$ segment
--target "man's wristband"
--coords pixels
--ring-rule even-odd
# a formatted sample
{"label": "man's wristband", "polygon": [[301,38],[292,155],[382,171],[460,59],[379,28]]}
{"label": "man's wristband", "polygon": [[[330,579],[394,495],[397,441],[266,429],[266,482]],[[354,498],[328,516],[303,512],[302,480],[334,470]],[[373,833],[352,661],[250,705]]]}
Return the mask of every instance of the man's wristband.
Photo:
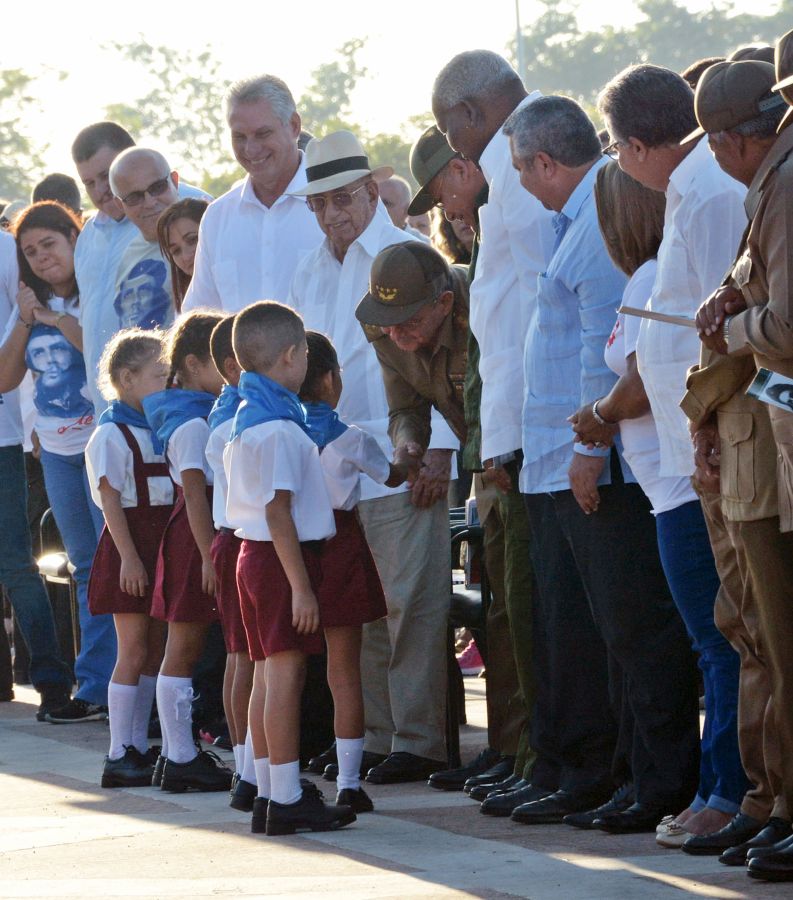
{"label": "man's wristband", "polygon": [[723,337],[724,343],[728,345],[729,341],[729,326],[733,316],[726,316],[723,325]]}
{"label": "man's wristband", "polygon": [[617,423],[609,421],[603,418],[600,414],[598,409],[598,405],[601,399],[604,398],[600,398],[594,402],[592,406],[592,414],[598,424],[602,426],[611,426]]}

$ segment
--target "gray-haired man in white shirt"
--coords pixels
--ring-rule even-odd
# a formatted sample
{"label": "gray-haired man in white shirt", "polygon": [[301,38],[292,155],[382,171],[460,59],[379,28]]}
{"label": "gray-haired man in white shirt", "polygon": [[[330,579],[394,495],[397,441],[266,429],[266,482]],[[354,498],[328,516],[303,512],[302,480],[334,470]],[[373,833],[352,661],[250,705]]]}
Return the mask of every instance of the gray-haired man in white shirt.
{"label": "gray-haired man in white shirt", "polygon": [[193,277],[183,304],[184,311],[199,307],[213,307],[235,312],[260,299],[286,300],[290,283],[299,260],[319,244],[323,235],[303,198],[292,194],[306,184],[304,158],[298,147],[301,123],[291,92],[283,81],[270,74],[236,82],[231,86],[226,99],[226,110],[234,156],[248,175],[210,205],[201,223]]}

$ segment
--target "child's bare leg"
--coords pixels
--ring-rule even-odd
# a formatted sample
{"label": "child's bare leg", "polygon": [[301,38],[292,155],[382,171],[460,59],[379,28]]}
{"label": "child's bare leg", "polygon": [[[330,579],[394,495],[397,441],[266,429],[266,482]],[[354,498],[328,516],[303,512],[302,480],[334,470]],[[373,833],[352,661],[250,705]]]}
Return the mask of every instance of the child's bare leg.
{"label": "child's bare leg", "polygon": [[234,711],[232,703],[232,696],[236,665],[236,654],[227,653],[222,692],[224,711],[229,732],[229,736],[232,746],[236,746],[239,742],[234,715]]}
{"label": "child's bare leg", "polygon": [[304,654],[298,651],[284,651],[270,656],[265,662],[266,688],[264,723],[270,762],[271,799],[280,804],[296,803],[302,796],[299,773],[300,709],[306,669]]}
{"label": "child's bare leg", "polygon": [[270,792],[269,757],[264,725],[266,690],[266,673],[265,660],[250,663],[253,671],[249,703],[247,713],[248,724],[246,741],[245,758],[242,777],[245,781],[257,784],[257,796],[269,798]]}
{"label": "child's bare leg", "polygon": [[360,788],[360,771],[364,742],[364,715],[360,665],[362,630],[360,626],[326,627],[325,634],[328,651],[328,683],[334,699],[334,726],[339,773],[337,777],[337,786],[340,791],[347,789],[356,790]]}

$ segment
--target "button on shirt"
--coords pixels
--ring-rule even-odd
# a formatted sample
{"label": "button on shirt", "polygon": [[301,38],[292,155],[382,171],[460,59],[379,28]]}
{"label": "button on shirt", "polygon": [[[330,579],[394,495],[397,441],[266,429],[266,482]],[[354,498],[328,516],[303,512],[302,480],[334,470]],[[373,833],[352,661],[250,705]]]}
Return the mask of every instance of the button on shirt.
{"label": "button on shirt", "polygon": [[[707,139],[703,138],[672,172],[667,190],[663,239],[659,249],[657,274],[647,309],[663,313],[694,317],[699,306],[720,284],[732,262],[747,221],[743,206],[746,189],[722,171],[709,150]],[[686,417],[678,405],[686,391],[685,385],[688,369],[699,362],[700,344],[697,330],[644,319],[641,324],[637,349],[637,364],[649,399],[659,435],[661,454],[661,476],[690,476],[694,470],[693,452]]]}
{"label": "button on shirt", "polygon": [[324,240],[315,216],[307,207],[305,198],[287,195],[306,185],[304,157],[301,152],[300,165],[285,192],[268,208],[256,197],[250,177],[244,179],[210,205],[201,222],[193,277],[183,303],[184,311],[201,306],[236,312],[257,300],[270,299],[285,302],[293,275],[300,260]]}
{"label": "button on shirt", "polygon": [[[470,327],[480,347],[482,460],[517,450],[521,444],[521,410],[523,387],[523,345],[536,306],[537,276],[546,269],[554,243],[551,212],[521,186],[518,173],[512,166],[509,139],[499,130],[481,154],[480,165],[489,186],[489,201],[479,209],[480,243],[475,274],[470,293]],[[534,91],[517,108],[526,106],[542,95]]]}
{"label": "button on shirt", "polygon": [[[357,305],[368,290],[369,275],[374,258],[386,247],[413,239],[406,232],[393,226],[383,206],[379,203],[374,217],[362,234],[348,249],[342,264],[337,260],[327,239],[298,265],[287,302],[304,317],[305,327],[326,334],[335,346],[343,372],[343,389],[337,412],[346,423],[356,425],[374,436],[389,459],[393,456],[393,447],[388,436],[389,410],[379,361],[354,314]],[[433,410],[431,448],[457,448],[459,444],[441,416]],[[390,489],[362,474],[362,501],[407,490],[404,486]]]}
{"label": "button on shirt", "polygon": [[[613,264],[606,249],[599,229],[593,191],[597,170],[608,161],[602,160],[595,163],[571,194],[556,223],[560,239],[547,270],[538,277],[537,309],[527,336],[524,361],[525,395],[523,410],[523,446],[524,462],[520,477],[520,488],[525,494],[569,490],[568,471],[574,450],[588,455],[607,456],[610,450],[587,450],[580,444],[575,444],[568,417],[585,403],[592,403],[609,392],[616,379],[604,362],[604,346],[612,330],[616,310],[622,297],[627,279]],[[598,484],[610,484],[610,469],[606,463]],[[622,464],[625,481],[635,481],[627,465]]]}

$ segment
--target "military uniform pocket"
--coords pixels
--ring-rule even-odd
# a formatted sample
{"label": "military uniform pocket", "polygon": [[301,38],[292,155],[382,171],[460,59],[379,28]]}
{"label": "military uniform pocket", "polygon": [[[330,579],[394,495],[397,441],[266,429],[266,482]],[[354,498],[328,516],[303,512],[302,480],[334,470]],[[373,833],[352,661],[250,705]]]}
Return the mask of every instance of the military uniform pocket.
{"label": "military uniform pocket", "polygon": [[721,462],[720,477],[721,493],[724,498],[732,501],[746,503],[754,500],[756,491],[754,465],[754,422],[752,414],[747,412],[727,412],[719,411],[718,422],[721,445]]}

